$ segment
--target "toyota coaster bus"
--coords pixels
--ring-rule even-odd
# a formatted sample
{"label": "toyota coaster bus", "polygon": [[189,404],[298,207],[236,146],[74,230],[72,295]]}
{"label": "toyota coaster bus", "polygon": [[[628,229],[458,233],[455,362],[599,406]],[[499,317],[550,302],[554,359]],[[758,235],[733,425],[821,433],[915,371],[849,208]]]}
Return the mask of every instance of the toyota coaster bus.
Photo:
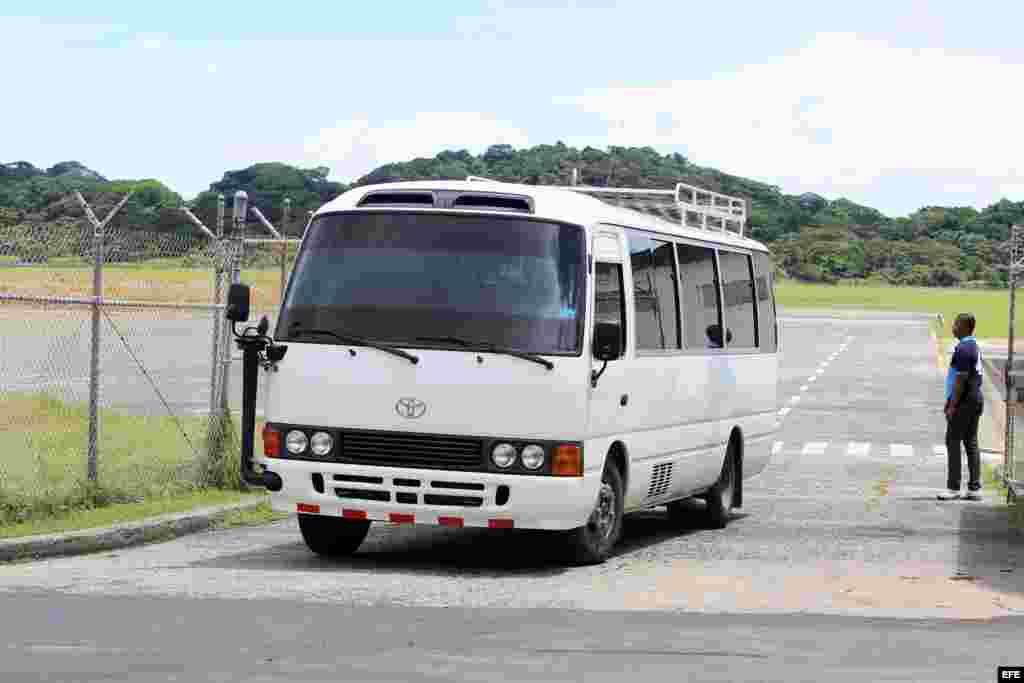
{"label": "toyota coaster bus", "polygon": [[[664,505],[673,519],[703,513],[711,527],[725,527],[732,509],[742,506],[743,482],[764,470],[778,424],[776,400],[778,338],[771,263],[766,246],[745,236],[746,201],[685,185],[669,190],[528,186],[471,178],[464,181],[399,182],[351,189],[315,212],[305,232],[271,338],[266,320],[239,333],[236,325],[248,318],[248,287],[233,285],[227,312],[245,355],[242,464],[245,480],[269,488],[275,510],[297,512],[302,536],[312,552],[329,556],[355,552],[374,522],[557,531],[563,533],[576,561],[603,562],[616,545],[625,514]],[[256,385],[266,418],[262,454],[253,454]],[[696,496],[705,506],[683,504]]]}

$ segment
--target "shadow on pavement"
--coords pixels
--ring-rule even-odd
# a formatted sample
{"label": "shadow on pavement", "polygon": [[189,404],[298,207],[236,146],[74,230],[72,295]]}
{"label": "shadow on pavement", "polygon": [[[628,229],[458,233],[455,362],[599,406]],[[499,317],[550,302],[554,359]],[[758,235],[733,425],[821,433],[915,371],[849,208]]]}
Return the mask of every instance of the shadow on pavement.
{"label": "shadow on pavement", "polygon": [[[395,526],[375,524],[357,554],[346,558],[332,559],[315,556],[298,537],[299,531],[295,528],[297,542],[191,563],[190,568],[246,569],[267,571],[323,572],[354,571],[371,571],[378,574],[414,572],[434,576],[550,577],[565,573],[574,567],[568,555],[565,536],[559,533],[527,530],[451,529],[428,526]],[[653,510],[626,516],[623,535],[613,555],[617,557],[661,543],[680,539],[705,529],[700,524],[700,502],[693,504],[693,522],[680,525],[671,521],[663,510]],[[741,520],[745,515],[734,511],[733,521]]]}
{"label": "shadow on pavement", "polygon": [[1012,525],[1010,508],[1004,504],[978,504],[964,503],[960,509],[959,532],[957,547],[958,576],[981,587],[1009,594],[1024,595],[1024,531]]}

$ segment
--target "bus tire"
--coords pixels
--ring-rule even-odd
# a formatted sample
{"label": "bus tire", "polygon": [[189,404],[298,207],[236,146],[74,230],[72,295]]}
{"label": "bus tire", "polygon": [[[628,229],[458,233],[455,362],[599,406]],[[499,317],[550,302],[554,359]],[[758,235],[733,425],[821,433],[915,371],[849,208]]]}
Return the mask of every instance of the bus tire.
{"label": "bus tire", "polygon": [[737,463],[733,447],[730,446],[719,479],[709,490],[705,496],[706,504],[705,519],[708,527],[715,529],[724,529],[730,520],[731,511],[734,506],[738,483]]}
{"label": "bus tire", "polygon": [[587,524],[570,532],[570,541],[575,561],[580,564],[600,564],[606,560],[621,536],[623,521],[624,487],[621,474],[615,464],[609,462],[605,465],[597,500]]}
{"label": "bus tire", "polygon": [[352,520],[318,515],[298,514],[298,522],[303,539],[311,551],[325,557],[341,557],[353,554],[368,534],[371,522],[364,520]]}

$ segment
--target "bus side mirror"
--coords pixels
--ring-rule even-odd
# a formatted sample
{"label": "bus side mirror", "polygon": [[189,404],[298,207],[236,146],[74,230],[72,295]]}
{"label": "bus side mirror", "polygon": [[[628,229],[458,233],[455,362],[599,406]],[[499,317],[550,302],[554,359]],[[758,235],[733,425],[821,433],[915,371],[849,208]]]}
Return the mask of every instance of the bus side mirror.
{"label": "bus side mirror", "polygon": [[621,326],[613,323],[597,323],[594,330],[593,351],[594,359],[606,362],[619,359],[623,354]]}
{"label": "bus side mirror", "polygon": [[250,298],[250,290],[248,286],[244,284],[236,283],[231,285],[229,289],[226,313],[226,318],[230,321],[234,323],[247,321],[249,316]]}

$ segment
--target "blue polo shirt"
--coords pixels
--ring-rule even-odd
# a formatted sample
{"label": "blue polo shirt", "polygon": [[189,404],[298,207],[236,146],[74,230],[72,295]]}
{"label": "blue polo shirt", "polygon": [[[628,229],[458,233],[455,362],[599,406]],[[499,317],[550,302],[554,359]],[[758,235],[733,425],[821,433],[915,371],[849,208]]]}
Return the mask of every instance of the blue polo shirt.
{"label": "blue polo shirt", "polygon": [[969,336],[961,339],[954,350],[945,383],[946,399],[950,401],[953,397],[956,375],[961,372],[969,373],[969,381],[962,400],[966,402],[984,403],[981,390],[982,370],[980,349],[974,336]]}

